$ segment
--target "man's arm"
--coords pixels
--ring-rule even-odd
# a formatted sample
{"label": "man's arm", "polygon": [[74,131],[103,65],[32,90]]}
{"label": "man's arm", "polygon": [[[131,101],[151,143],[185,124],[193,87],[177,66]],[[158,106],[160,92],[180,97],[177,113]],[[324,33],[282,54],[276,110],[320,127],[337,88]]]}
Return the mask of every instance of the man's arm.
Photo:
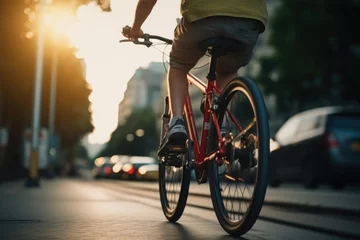
{"label": "man's arm", "polygon": [[136,9],[134,22],[132,26],[132,31],[136,32],[140,32],[141,27],[144,22],[147,18],[148,17],[157,1],[158,0],[139,0]]}

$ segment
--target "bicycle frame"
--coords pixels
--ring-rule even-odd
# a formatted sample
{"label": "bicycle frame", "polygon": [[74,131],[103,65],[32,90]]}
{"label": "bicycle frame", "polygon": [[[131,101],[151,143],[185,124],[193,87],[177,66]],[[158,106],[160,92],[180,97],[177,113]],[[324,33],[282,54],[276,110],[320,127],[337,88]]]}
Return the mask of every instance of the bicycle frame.
{"label": "bicycle frame", "polygon": [[[206,84],[201,80],[194,75],[190,73],[187,76],[189,84],[193,84],[201,91],[206,95],[206,100],[204,108],[204,115],[202,125],[202,130],[201,137],[200,141],[199,141],[196,129],[193,111],[191,101],[189,94],[186,99],[184,109],[186,119],[188,124],[190,139],[194,143],[193,146],[195,160],[195,164],[196,170],[204,170],[205,166],[205,162],[209,160],[217,159],[218,163],[222,165],[222,158],[224,155],[224,141],[221,136],[220,127],[218,123],[216,114],[212,108],[213,102],[213,95],[214,91],[219,94],[221,94],[220,89],[216,86],[215,81],[208,81],[208,84]],[[211,119],[217,133],[218,140],[219,144],[218,149],[210,154],[206,152],[207,150],[207,143],[210,127],[210,121]],[[229,117],[234,120],[231,116]]]}
{"label": "bicycle frame", "polygon": [[[214,53],[211,58],[209,72],[207,77],[208,83],[206,84],[194,75],[190,73],[186,76],[189,83],[194,85],[205,94],[206,98],[204,109],[202,127],[201,139],[199,141],[196,129],[192,105],[189,93],[186,98],[184,109],[186,119],[188,124],[190,139],[193,143],[193,148],[195,160],[195,171],[201,171],[205,169],[205,163],[210,160],[216,160],[218,164],[222,165],[225,152],[224,146],[225,141],[222,137],[220,129],[215,111],[218,105],[213,100],[215,93],[221,94],[221,90],[216,85],[216,76],[215,71],[217,58],[220,56],[219,53]],[[119,42],[131,42],[149,47],[153,44],[149,39],[156,39],[172,45],[172,40],[160,36],[145,34],[143,36],[144,41],[134,41],[129,39],[121,40]],[[211,153],[207,153],[207,146],[209,131],[211,126],[214,126],[218,137],[218,148]],[[240,131],[242,131],[241,127],[227,108],[227,110],[229,117]],[[123,32],[128,31],[127,27],[123,28]]]}
{"label": "bicycle frame", "polygon": [[[164,214],[170,222],[176,222],[182,215],[187,202],[191,178],[191,170],[194,169],[197,182],[201,184],[206,182],[208,175],[212,203],[219,223],[226,232],[234,236],[241,236],[251,229],[260,213],[266,193],[269,146],[266,142],[269,136],[266,107],[260,91],[248,78],[237,78],[226,87],[224,93],[216,85],[216,63],[218,58],[235,49],[242,49],[242,44],[226,38],[214,38],[199,43],[199,47],[211,54],[209,71],[206,77],[207,84],[192,74],[187,75],[188,83],[196,86],[205,96],[205,101],[201,103],[203,115],[200,140],[196,127],[192,104],[189,92],[186,97],[184,105],[184,110],[188,131],[188,138],[187,147],[181,142],[173,144],[169,141],[164,143],[161,139],[159,150],[159,189],[161,206]],[[238,183],[245,183],[246,178],[242,177],[242,172],[247,173],[249,169],[257,167],[254,190],[247,192],[255,194],[250,198],[241,191],[242,197],[238,194],[232,197],[222,195],[224,190],[220,185],[221,177],[215,177],[218,173],[216,164],[220,165],[224,164],[229,173],[222,174],[229,185],[229,180],[233,186]],[[250,99],[250,103],[256,112],[250,124],[242,128],[227,106],[235,93],[241,91]],[[164,110],[162,117],[161,137],[164,137],[168,128],[171,115],[171,106],[168,95],[165,99]],[[128,39],[119,42],[131,42],[149,47],[153,44],[149,39],[157,39],[171,45],[173,40],[154,35],[144,34],[142,37],[144,41]],[[224,120],[233,122],[240,132],[235,136],[228,132],[223,133],[220,128]],[[257,121],[258,116],[260,130],[256,131],[262,135],[260,146],[257,136],[245,135]],[[242,201],[249,202],[246,213],[242,211],[241,205]],[[234,211],[233,204],[234,200],[240,203],[240,210]],[[123,35],[129,35],[130,27],[123,27]],[[240,211],[241,219],[235,219],[231,216]],[[231,209],[222,201],[231,199]],[[261,161],[255,158],[255,151],[257,147]],[[173,183],[180,184],[180,189],[168,185]],[[231,164],[236,162],[234,170]],[[184,171],[178,173],[179,168]],[[210,141],[208,137],[215,138]],[[218,140],[215,147],[216,136]],[[231,176],[233,172],[236,176]]]}

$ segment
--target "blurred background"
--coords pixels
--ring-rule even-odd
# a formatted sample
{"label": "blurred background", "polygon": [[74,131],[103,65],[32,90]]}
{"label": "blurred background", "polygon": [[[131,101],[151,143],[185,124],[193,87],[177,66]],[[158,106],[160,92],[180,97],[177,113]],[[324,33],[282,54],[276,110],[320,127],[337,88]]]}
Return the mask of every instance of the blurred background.
{"label": "blurred background", "polygon": [[[127,213],[125,209],[141,209],[153,199],[158,206],[158,160],[156,155],[159,139],[164,97],[167,90],[165,81],[170,47],[163,44],[148,48],[128,43],[120,43],[122,26],[131,25],[137,1],[105,0],[1,0],[0,5],[0,140],[0,217],[0,224],[8,216],[16,216],[15,211],[21,216],[31,209],[41,212],[42,206],[30,207],[21,204],[11,207],[15,199],[42,199],[10,184],[24,180],[29,174],[35,99],[40,100],[38,164],[43,197],[55,200],[92,199],[99,201],[113,199],[96,187],[123,194],[117,201],[125,196],[143,196],[144,205],[132,208],[127,205],[98,204],[88,209],[86,203],[78,207],[86,209],[79,215],[94,214],[97,220],[103,214],[107,221],[115,213],[114,219]],[[267,0],[269,19],[266,31],[260,35],[252,61],[239,71],[240,75],[251,77],[260,86],[268,109],[271,138],[270,142],[269,185],[263,209],[257,227],[275,239],[327,239],[341,237],[359,239],[360,197],[360,35],[359,27],[360,0]],[[175,26],[180,17],[179,6],[181,1],[159,1],[143,27],[144,32],[172,38]],[[189,199],[192,208],[212,210],[207,185],[198,186],[193,175]],[[182,227],[166,228],[164,232],[177,233],[185,239],[207,239],[214,234],[214,227],[198,233],[191,224],[194,235],[189,235]],[[200,105],[203,94],[191,85],[189,91],[192,100],[196,125],[200,134],[202,117]],[[206,64],[208,60],[205,56],[191,72],[204,79],[208,70]],[[160,213],[146,209],[143,217],[164,219]],[[40,79],[41,96],[35,97],[36,79]],[[117,225],[109,224],[98,232],[106,234]],[[50,212],[44,210],[44,215],[33,215],[45,220]],[[90,178],[90,184],[75,181]],[[52,208],[61,211],[72,204],[63,207]],[[192,212],[196,215],[207,216],[206,213]],[[279,225],[265,225],[266,220]],[[285,225],[295,228],[286,232]],[[56,196],[50,191],[63,191]]]}
{"label": "blurred background", "polygon": [[[39,1],[29,0],[22,1],[4,0],[1,4],[1,31],[0,126],[0,180],[9,180],[26,176],[30,158],[34,93],[37,60],[43,59],[42,76],[39,159],[40,174],[47,177],[77,175],[84,166],[90,169],[99,167],[95,160],[100,157],[109,158],[113,156],[145,156],[154,158],[159,139],[160,120],[166,88],[165,80],[169,48],[163,45],[148,49],[130,44],[119,44],[122,26],[132,23],[135,3],[123,3],[116,1],[48,0],[42,6]],[[359,11],[359,1],[300,1],[268,0],[269,23],[265,32],[260,37],[251,63],[238,72],[256,80],[263,92],[269,112],[272,150],[270,182],[275,187],[285,180],[300,181],[307,187],[313,187],[329,177],[321,169],[337,172],[338,180],[348,169],[356,172],[359,166],[360,140],[359,100],[360,34],[357,30],[357,18]],[[167,3],[160,1],[143,27],[146,32],[171,37],[179,15],[178,8],[180,1]],[[191,97],[195,102],[194,108],[197,125],[200,129],[202,115],[197,104],[203,95],[194,88],[190,88]],[[207,67],[201,67],[207,59],[203,59],[192,72],[203,78],[207,72]],[[332,186],[340,189],[348,180],[343,181]],[[43,55],[39,57],[36,52],[43,47]],[[292,117],[297,119],[284,125]],[[310,176],[304,176],[304,172],[312,172]],[[306,110],[313,111],[301,115]],[[41,45],[36,41],[41,38]]]}

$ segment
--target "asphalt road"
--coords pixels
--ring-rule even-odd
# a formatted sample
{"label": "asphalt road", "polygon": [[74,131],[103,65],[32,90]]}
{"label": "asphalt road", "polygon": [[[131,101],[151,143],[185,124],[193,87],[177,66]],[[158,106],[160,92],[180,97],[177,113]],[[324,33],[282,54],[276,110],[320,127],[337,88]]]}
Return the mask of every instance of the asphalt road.
{"label": "asphalt road", "polygon": [[[189,197],[189,204],[177,225],[168,223],[163,215],[158,197],[159,192],[136,188],[132,183],[117,181],[93,181],[85,180],[57,179],[52,181],[42,180],[40,189],[28,189],[23,186],[23,182],[13,182],[0,185],[0,239],[133,239],[230,239],[234,239],[226,234],[218,223],[214,213],[211,209],[211,203],[209,198],[193,195]],[[262,239],[300,239],[355,239],[359,237],[357,229],[360,229],[358,216],[304,212],[296,209],[268,206],[264,206],[260,218],[256,223],[252,230],[240,238],[249,240]],[[146,184],[137,184],[142,187]]]}

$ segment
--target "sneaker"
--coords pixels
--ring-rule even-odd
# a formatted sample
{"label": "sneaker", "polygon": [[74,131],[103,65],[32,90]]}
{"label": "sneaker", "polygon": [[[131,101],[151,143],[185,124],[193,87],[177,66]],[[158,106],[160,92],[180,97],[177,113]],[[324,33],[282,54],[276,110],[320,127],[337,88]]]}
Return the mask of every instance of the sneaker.
{"label": "sneaker", "polygon": [[170,153],[177,152],[182,152],[186,151],[186,142],[188,138],[184,120],[180,118],[177,118],[169,127],[166,131],[158,152],[158,156],[163,156],[170,152]]}

